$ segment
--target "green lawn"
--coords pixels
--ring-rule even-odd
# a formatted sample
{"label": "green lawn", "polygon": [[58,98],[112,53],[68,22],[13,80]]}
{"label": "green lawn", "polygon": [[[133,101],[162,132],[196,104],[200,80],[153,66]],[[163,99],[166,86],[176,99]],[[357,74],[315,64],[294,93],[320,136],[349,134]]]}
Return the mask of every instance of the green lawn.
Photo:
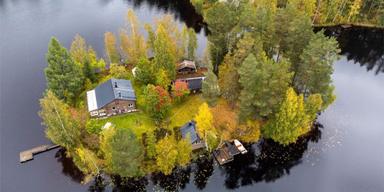
{"label": "green lawn", "polygon": [[104,125],[106,122],[110,122],[119,128],[127,128],[132,130],[137,137],[141,137],[142,133],[143,133],[155,130],[155,125],[153,121],[149,116],[142,112],[133,112],[135,113],[130,113],[122,115],[115,116],[100,120]]}
{"label": "green lawn", "polygon": [[[142,133],[143,133],[155,130],[155,126],[154,122],[146,113],[142,112],[136,112],[127,114],[114,116],[104,119],[98,120],[103,124],[110,122],[114,125],[119,128],[127,128],[132,130],[137,137],[141,137]],[[198,111],[198,107],[204,102],[200,95],[192,95],[185,99],[182,103],[172,106],[170,116],[170,123],[169,128],[180,127],[186,123],[194,118]]]}
{"label": "green lawn", "polygon": [[170,118],[170,125],[167,127],[171,128],[176,127],[180,127],[189,121],[192,120],[197,113],[199,107],[204,101],[201,96],[202,95],[191,95],[183,102],[179,104],[172,106]]}

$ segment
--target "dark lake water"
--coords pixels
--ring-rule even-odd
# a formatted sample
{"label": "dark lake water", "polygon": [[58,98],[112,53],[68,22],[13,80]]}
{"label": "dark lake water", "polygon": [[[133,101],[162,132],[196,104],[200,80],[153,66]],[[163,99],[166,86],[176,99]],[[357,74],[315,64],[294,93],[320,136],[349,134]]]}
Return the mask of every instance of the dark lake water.
{"label": "dark lake water", "polygon": [[[295,145],[283,148],[268,141],[250,147],[250,154],[236,159],[234,163],[222,168],[218,167],[209,160],[202,160],[188,169],[179,171],[168,177],[157,175],[150,178],[130,182],[120,188],[129,191],[145,186],[150,190],[178,189],[188,191],[202,190],[207,191],[224,191],[233,190],[246,191],[345,192],[384,192],[384,34],[383,30],[370,30],[359,28],[340,30],[335,28],[327,30],[327,34],[337,36],[342,48],[342,58],[335,63],[335,72],[333,76],[337,98],[336,102],[319,117],[317,127],[308,138],[304,138]],[[203,32],[201,19],[185,1],[97,0],[0,0],[0,132],[1,157],[0,162],[0,192],[86,191],[93,186],[79,184],[79,173],[74,170],[65,158],[61,158],[57,150],[38,155],[34,160],[24,164],[19,163],[19,151],[50,142],[44,135],[44,129],[40,124],[40,119],[37,114],[39,107],[38,100],[45,88],[45,81],[43,70],[46,65],[45,55],[50,37],[55,35],[67,48],[76,33],[80,34],[95,48],[99,55],[103,56],[103,34],[107,31],[115,32],[124,25],[124,17],[128,8],[133,8],[141,21],[150,23],[166,12],[173,14],[176,20],[200,31],[199,40],[201,54],[206,42]]]}

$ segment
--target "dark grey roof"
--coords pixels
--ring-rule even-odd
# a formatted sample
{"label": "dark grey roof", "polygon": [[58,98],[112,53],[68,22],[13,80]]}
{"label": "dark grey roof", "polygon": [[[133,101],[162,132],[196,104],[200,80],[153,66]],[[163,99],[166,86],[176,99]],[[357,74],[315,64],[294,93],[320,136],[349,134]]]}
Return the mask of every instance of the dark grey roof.
{"label": "dark grey roof", "polygon": [[199,138],[196,132],[196,126],[194,121],[191,121],[189,122],[182,127],[180,129],[181,134],[184,139],[189,135],[191,143],[194,143],[199,141]]}
{"label": "dark grey roof", "polygon": [[200,78],[196,78],[198,79],[191,79],[187,80],[188,84],[188,88],[191,90],[198,90],[202,89],[202,79]]}
{"label": "dark grey roof", "polygon": [[97,106],[99,109],[103,107],[111,102],[116,99],[127,100],[136,100],[135,92],[134,91],[131,83],[129,80],[117,79],[112,78],[96,87],[95,89],[95,93],[97,102]]}

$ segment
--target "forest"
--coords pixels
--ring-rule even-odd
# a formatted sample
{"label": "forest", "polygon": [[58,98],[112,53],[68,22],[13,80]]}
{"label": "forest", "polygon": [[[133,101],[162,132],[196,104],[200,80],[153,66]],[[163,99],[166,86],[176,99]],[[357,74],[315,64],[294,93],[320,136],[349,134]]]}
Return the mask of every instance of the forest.
{"label": "forest", "polygon": [[[195,31],[176,23],[170,14],[156,20],[156,25],[142,24],[133,11],[129,10],[126,17],[126,25],[120,29],[118,35],[107,31],[104,36],[105,58],[99,57],[80,35],[76,35],[68,51],[55,37],[50,40],[46,57],[48,65],[45,70],[47,89],[40,101],[41,110],[39,113],[46,128],[46,135],[52,142],[65,148],[67,156],[72,158],[77,167],[90,178],[103,173],[120,176],[124,178],[137,178],[153,173],[168,175],[176,170],[187,166],[201,155],[208,156],[225,141],[239,140],[245,143],[255,143],[263,139],[272,140],[279,145],[284,146],[295,144],[298,139],[311,131],[318,114],[332,104],[336,98],[332,83],[333,63],[338,59],[340,51],[336,40],[325,36],[322,30],[316,33],[313,29],[314,24],[350,23],[368,22],[377,25],[381,22],[382,3],[375,1],[315,1],[290,0],[286,1],[256,0],[230,1],[209,1],[191,0],[208,25],[208,45],[202,57],[196,55],[197,39]],[[84,93],[111,78],[131,80],[136,93],[139,112],[102,119],[89,118]],[[190,92],[186,83],[176,81],[176,64],[186,59],[196,61],[198,67],[206,70],[201,92],[195,93]],[[191,143],[180,137],[179,128],[190,120],[195,120],[197,127],[197,133],[207,144],[206,151],[192,152]],[[101,129],[107,121],[114,125],[108,129]],[[136,67],[136,76],[131,72]]]}

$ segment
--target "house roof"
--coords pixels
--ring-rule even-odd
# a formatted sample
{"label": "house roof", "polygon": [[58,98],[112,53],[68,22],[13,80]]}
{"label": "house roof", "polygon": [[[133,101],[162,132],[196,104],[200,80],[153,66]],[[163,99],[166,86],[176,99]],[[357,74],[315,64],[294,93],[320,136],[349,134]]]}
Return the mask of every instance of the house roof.
{"label": "house roof", "polygon": [[87,92],[87,96],[88,110],[91,111],[98,109],[99,109],[110,103],[116,99],[125,100],[136,100],[135,92],[134,91],[131,83],[129,80],[117,79],[112,78],[96,87],[95,89]]}
{"label": "house roof", "polygon": [[177,65],[177,70],[180,70],[184,68],[189,68],[196,69],[196,65],[194,61],[185,60],[183,61]]}
{"label": "house roof", "polygon": [[182,127],[180,129],[181,134],[184,139],[188,137],[188,135],[189,135],[191,143],[196,143],[194,142],[199,141],[199,138],[196,132],[196,126],[194,121],[191,121],[187,123]]}

